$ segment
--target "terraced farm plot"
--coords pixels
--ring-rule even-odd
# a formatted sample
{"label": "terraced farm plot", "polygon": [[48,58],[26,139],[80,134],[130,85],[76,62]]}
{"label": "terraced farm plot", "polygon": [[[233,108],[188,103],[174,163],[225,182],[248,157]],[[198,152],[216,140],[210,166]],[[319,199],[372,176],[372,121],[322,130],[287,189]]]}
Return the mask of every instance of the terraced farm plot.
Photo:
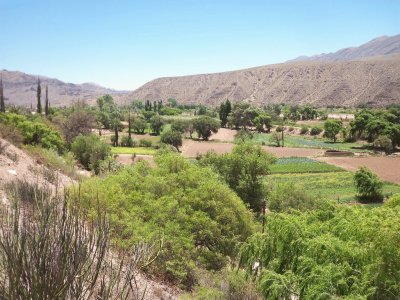
{"label": "terraced farm plot", "polygon": [[275,164],[270,167],[271,172],[272,174],[293,173],[313,173],[336,172],[344,171],[341,168],[309,158],[303,157],[291,157],[287,158],[279,158]]}
{"label": "terraced farm plot", "polygon": [[[274,174],[266,176],[266,180],[267,184],[274,184],[285,183],[302,186],[307,192],[315,196],[317,196],[323,199],[338,201],[342,203],[355,201],[356,192],[353,181],[354,173],[346,171],[341,172],[315,173],[292,174],[294,173],[282,174]],[[400,186],[392,183],[385,182],[383,189],[384,194],[400,193]]]}
{"label": "terraced farm plot", "polygon": [[[285,147],[311,148],[326,149],[340,150],[358,152],[368,152],[369,150],[365,148],[365,144],[359,143],[352,143],[338,142],[334,143],[317,137],[305,136],[300,136],[285,134],[284,137],[284,143]],[[258,133],[254,135],[253,140],[258,143],[273,146],[275,145],[270,141],[271,134]]]}

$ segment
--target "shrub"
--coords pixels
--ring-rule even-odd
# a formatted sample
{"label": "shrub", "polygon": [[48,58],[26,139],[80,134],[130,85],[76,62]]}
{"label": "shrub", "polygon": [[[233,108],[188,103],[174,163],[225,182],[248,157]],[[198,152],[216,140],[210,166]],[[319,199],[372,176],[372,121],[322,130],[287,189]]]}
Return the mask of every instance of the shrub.
{"label": "shrub", "polygon": [[137,144],[136,140],[135,140],[128,136],[123,136],[121,140],[121,146],[124,147],[135,147]]}
{"label": "shrub", "polygon": [[317,126],[313,126],[311,129],[310,134],[313,135],[319,135],[323,130],[323,129]]}
{"label": "shrub", "polygon": [[155,135],[159,135],[161,131],[163,126],[164,126],[164,120],[158,115],[154,115],[150,120],[150,126],[152,130]]}
{"label": "shrub", "polygon": [[69,193],[55,194],[46,186],[41,186],[22,181],[9,183],[6,189],[8,196],[12,203],[9,208],[2,211],[0,238],[0,275],[2,279],[0,286],[1,299],[80,299],[84,300],[95,299],[133,299],[144,292],[139,291],[135,274],[136,268],[140,268],[145,260],[153,259],[145,253],[152,253],[146,245],[138,245],[141,251],[133,250],[129,253],[133,258],[122,260],[112,256],[109,250],[109,226],[103,212],[97,211],[96,216],[88,220],[82,219],[82,212],[75,206],[71,205]]}
{"label": "shrub", "polygon": [[268,208],[272,211],[277,212],[288,212],[292,210],[298,210],[302,211],[315,209],[322,206],[322,202],[316,198],[308,194],[303,188],[289,184],[281,184],[272,188],[268,194],[266,203]]}
{"label": "shrub", "polygon": [[277,145],[275,146],[280,147],[280,145],[282,140],[282,136],[281,134],[277,132],[273,132],[270,137],[270,141],[271,143]]}
{"label": "shrub", "polygon": [[35,120],[29,120],[24,116],[11,113],[4,114],[0,114],[0,123],[17,128],[20,133],[23,137],[23,144],[39,145],[45,148],[49,149],[53,149],[61,153],[64,151],[64,143],[59,132],[42,122],[40,117]]}
{"label": "shrub", "polygon": [[294,127],[292,126],[291,126],[288,128],[289,132],[293,132],[294,131]]}
{"label": "shrub", "polygon": [[304,135],[308,133],[309,131],[309,127],[304,125],[302,127],[301,125],[300,134]]}
{"label": "shrub", "polygon": [[[162,236],[164,246],[154,264],[146,270],[189,289],[195,282],[194,273],[195,266],[213,269],[220,269],[236,256],[239,244],[252,232],[252,217],[236,194],[209,168],[202,168],[171,152],[162,151],[155,157],[157,165],[153,168],[144,162],[139,162],[103,179],[94,177],[82,183],[80,206],[90,212],[99,206],[108,211],[112,228],[112,237],[117,247],[126,248],[138,241],[144,241]],[[100,196],[98,200],[92,198],[93,193]]]}
{"label": "shrub", "polygon": [[374,148],[376,148],[385,151],[386,153],[390,153],[393,149],[392,142],[389,137],[385,136],[379,136],[378,138],[374,140],[373,144]]}
{"label": "shrub", "polygon": [[285,128],[283,126],[279,125],[276,127],[276,132],[281,132],[285,130]]}
{"label": "shrub", "polygon": [[385,206],[393,208],[396,207],[400,207],[400,194],[394,194],[396,195],[392,195],[385,203]]}
{"label": "shrub", "polygon": [[382,191],[383,183],[376,174],[372,173],[367,167],[362,167],[358,170],[357,170],[354,176],[354,182],[358,193],[357,197],[360,202],[383,202],[383,196]]}
{"label": "shrub", "polygon": [[167,131],[162,132],[160,141],[163,143],[168,144],[174,147],[179,151],[179,147],[182,146],[182,136],[181,132],[173,130],[167,130]]}
{"label": "shrub", "polygon": [[236,133],[235,138],[239,143],[242,142],[248,141],[253,139],[254,135],[251,131],[243,129],[241,129]]}
{"label": "shrub", "polygon": [[71,150],[74,154],[77,160],[88,170],[93,170],[97,175],[99,172],[100,162],[105,159],[110,155],[111,151],[110,146],[101,141],[100,138],[94,135],[89,135],[87,136],[78,136],[73,142],[71,146]]}
{"label": "shrub", "polygon": [[263,190],[262,177],[269,173],[269,165],[275,162],[275,158],[270,154],[265,151],[258,145],[254,145],[250,143],[242,143],[237,145],[233,148],[232,153],[229,153],[220,155],[210,152],[200,159],[198,163],[203,166],[210,166],[223,177],[229,185],[241,198],[252,209],[256,212],[260,212]]}
{"label": "shrub", "polygon": [[17,147],[20,147],[22,144],[24,139],[20,131],[14,126],[0,123],[0,138],[2,138],[6,140],[12,144]]}
{"label": "shrub", "polygon": [[147,139],[140,139],[139,142],[139,146],[142,147],[152,147],[152,141]]}

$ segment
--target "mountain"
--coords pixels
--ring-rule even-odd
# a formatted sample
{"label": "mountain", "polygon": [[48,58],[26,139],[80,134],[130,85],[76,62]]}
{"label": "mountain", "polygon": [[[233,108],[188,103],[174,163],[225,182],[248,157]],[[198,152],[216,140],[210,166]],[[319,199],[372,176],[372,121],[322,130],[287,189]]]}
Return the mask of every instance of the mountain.
{"label": "mountain", "polygon": [[345,61],[359,59],[369,57],[385,55],[400,53],[400,34],[395,36],[382,36],[374,39],[358,47],[345,48],[333,53],[321,54],[308,57],[309,56],[301,56],[288,62],[299,61]]}
{"label": "mountain", "polygon": [[36,104],[36,98],[37,80],[40,78],[42,90],[42,98],[44,103],[45,91],[45,86],[48,86],[49,99],[51,106],[61,106],[68,105],[78,100],[83,100],[92,105],[98,97],[105,94],[111,94],[117,101],[124,97],[127,93],[126,91],[118,91],[110,89],[91,83],[76,84],[70,83],[66,83],[57,79],[50,78],[42,76],[31,75],[16,71],[1,70],[0,73],[2,74],[4,89],[4,95],[6,99],[6,103],[17,105],[29,106],[32,104],[35,108]]}
{"label": "mountain", "polygon": [[362,104],[367,104],[379,107],[394,103],[400,104],[400,55],[385,55],[387,56],[376,57],[354,61],[321,62],[317,61],[295,62],[263,66],[242,70],[221,73],[161,78],[149,82],[130,94],[129,98],[133,99],[156,100],[174,98],[181,103],[199,103],[215,105],[226,99],[237,101],[245,101],[260,105],[272,103],[304,104],[309,103],[319,107],[334,106],[343,106],[352,107]]}

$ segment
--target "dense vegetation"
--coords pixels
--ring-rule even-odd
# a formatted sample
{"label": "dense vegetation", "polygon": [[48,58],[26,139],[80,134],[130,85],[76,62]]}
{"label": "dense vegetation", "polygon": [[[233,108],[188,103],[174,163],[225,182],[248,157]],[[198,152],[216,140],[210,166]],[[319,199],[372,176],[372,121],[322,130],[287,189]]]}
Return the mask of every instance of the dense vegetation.
{"label": "dense vegetation", "polygon": [[247,273],[255,279],[258,287],[266,299],[289,299],[296,297],[303,299],[359,298],[380,299],[397,299],[400,294],[400,254],[398,246],[400,242],[400,211],[399,207],[391,208],[382,207],[369,210],[361,207],[338,207],[330,206],[324,209],[301,212],[283,213],[271,213],[267,217],[265,234],[256,234],[248,240],[242,249],[241,264],[247,269]]}
{"label": "dense vegetation", "polygon": [[[253,230],[251,214],[247,211],[243,203],[216,174],[208,168],[201,168],[170,152],[163,152],[156,156],[157,167],[151,168],[143,162],[102,179],[96,178],[85,181],[80,188],[81,204],[91,215],[98,205],[109,212],[112,236],[116,246],[124,248],[141,241],[156,239],[163,241],[163,249],[156,261],[150,268],[151,272],[189,288],[196,282],[195,273],[196,266],[212,270],[220,270],[228,263],[228,259],[236,256],[239,246]],[[93,194],[98,195],[98,202],[93,200]]]}

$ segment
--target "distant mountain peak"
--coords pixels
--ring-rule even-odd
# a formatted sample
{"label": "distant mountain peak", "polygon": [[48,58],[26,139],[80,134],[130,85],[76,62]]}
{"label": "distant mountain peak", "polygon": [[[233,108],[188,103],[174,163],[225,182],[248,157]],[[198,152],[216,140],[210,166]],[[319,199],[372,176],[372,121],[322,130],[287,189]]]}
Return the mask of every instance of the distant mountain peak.
{"label": "distant mountain peak", "polygon": [[295,59],[287,61],[289,62],[300,61],[345,61],[361,59],[369,57],[385,55],[394,54],[400,53],[400,34],[393,36],[387,36],[385,35],[377,37],[357,47],[349,47],[341,49],[335,52],[328,53],[324,53],[311,56],[300,56]]}

